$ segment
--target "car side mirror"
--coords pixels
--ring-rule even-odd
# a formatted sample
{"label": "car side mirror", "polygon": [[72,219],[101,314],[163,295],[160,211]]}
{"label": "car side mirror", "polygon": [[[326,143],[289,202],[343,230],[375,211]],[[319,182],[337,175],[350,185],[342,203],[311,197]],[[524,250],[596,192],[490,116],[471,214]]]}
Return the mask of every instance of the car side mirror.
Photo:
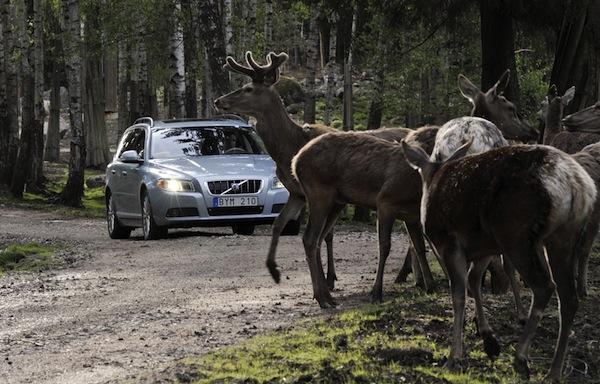
{"label": "car side mirror", "polygon": [[135,150],[130,150],[123,152],[120,157],[120,161],[124,163],[142,163],[143,161]]}

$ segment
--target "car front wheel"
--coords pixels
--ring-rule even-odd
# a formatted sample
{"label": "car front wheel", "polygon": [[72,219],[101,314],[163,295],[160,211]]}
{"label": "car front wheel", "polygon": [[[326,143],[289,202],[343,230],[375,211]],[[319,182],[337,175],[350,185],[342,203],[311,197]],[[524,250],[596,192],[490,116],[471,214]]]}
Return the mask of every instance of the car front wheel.
{"label": "car front wheel", "polygon": [[166,227],[157,225],[155,221],[153,216],[152,209],[148,195],[144,193],[142,203],[142,227],[144,240],[153,240],[161,238],[166,236],[168,231]]}
{"label": "car front wheel", "polygon": [[255,225],[247,224],[240,224],[238,225],[233,225],[232,228],[234,234],[244,235],[248,235],[249,236],[253,234],[255,229]]}
{"label": "car front wheel", "polygon": [[115,204],[112,196],[109,196],[107,204],[107,226],[109,237],[113,239],[125,239],[129,238],[132,229],[121,225],[118,218],[116,213]]}

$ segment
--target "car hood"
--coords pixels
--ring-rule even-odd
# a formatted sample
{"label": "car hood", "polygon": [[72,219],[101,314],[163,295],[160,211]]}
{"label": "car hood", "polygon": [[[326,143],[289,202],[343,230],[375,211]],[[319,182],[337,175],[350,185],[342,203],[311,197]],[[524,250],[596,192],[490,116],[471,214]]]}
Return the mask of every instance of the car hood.
{"label": "car hood", "polygon": [[150,161],[162,174],[161,170],[182,173],[195,178],[208,178],[228,176],[234,177],[239,176],[260,176],[265,177],[274,176],[276,167],[273,160],[267,155],[215,155],[211,156],[178,158],[170,159],[154,159]]}

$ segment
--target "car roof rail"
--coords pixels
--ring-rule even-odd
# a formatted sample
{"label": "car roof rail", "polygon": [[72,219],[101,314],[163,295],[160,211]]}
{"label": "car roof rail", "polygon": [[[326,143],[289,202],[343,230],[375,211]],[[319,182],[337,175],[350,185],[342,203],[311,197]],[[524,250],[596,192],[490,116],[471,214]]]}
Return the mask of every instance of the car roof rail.
{"label": "car roof rail", "polygon": [[227,113],[225,114],[220,114],[213,116],[213,118],[222,119],[229,119],[243,121],[241,122],[247,123],[247,120],[240,116],[236,114]]}
{"label": "car roof rail", "polygon": [[150,117],[140,117],[134,121],[134,125],[137,124],[147,124],[151,127],[155,126],[154,125],[154,120]]}
{"label": "car roof rail", "polygon": [[209,117],[203,118],[185,118],[173,119],[163,120],[162,123],[168,124],[184,122],[203,121],[226,120],[236,120],[248,124],[247,120],[240,116],[235,114],[220,114]]}

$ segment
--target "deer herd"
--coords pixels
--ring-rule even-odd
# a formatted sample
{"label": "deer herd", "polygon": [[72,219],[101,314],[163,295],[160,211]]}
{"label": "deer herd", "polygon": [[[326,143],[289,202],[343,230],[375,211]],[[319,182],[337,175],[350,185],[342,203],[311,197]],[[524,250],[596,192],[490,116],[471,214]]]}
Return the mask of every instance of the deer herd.
{"label": "deer herd", "polygon": [[[247,51],[246,66],[227,56],[227,69],[250,77],[252,82],[214,101],[218,110],[256,117],[256,129],[277,167],[277,175],[289,192],[289,200],[275,221],[266,264],[275,281],[279,283],[280,277],[275,258],[279,238],[288,221],[298,219],[306,204],[309,213],[303,241],[315,298],[321,307],[334,307],[336,303],[331,294],[336,278],[332,244],[334,224],[346,204],[365,206],[376,211],[379,248],[379,263],[371,297],[374,302],[382,301],[384,266],[390,252],[392,227],[396,219],[404,220],[411,242],[406,258],[411,258],[417,285],[428,291],[433,290],[434,280],[426,258],[425,237],[449,279],[454,316],[452,342],[446,366],[453,369],[463,357],[463,332],[467,288],[474,298],[476,322],[488,356],[495,359],[501,348],[484,315],[480,282],[492,258],[502,258],[504,268],[510,277],[518,315],[524,326],[513,361],[514,368],[524,379],[529,377],[528,352],[543,312],[554,292],[558,294],[560,330],[547,380],[559,381],[579,298],[587,294],[587,263],[592,244],[600,226],[600,199],[596,199],[600,181],[600,103],[563,118],[563,111],[574,95],[574,86],[559,96],[555,86],[551,87],[540,114],[545,123],[542,145],[523,144],[537,140],[538,132],[518,117],[515,106],[502,95],[511,75],[507,70],[492,88],[485,93],[463,75],[459,76],[459,90],[473,105],[471,116],[453,119],[441,126],[426,126],[418,129],[390,128],[358,132],[343,132],[318,124],[300,126],[290,118],[274,85],[279,79],[279,66],[288,59],[285,53],[268,53],[266,65],[259,65]],[[528,315],[521,302],[515,269],[532,292],[532,300]],[[324,239],[327,251],[327,276],[323,269],[320,250]]]}

